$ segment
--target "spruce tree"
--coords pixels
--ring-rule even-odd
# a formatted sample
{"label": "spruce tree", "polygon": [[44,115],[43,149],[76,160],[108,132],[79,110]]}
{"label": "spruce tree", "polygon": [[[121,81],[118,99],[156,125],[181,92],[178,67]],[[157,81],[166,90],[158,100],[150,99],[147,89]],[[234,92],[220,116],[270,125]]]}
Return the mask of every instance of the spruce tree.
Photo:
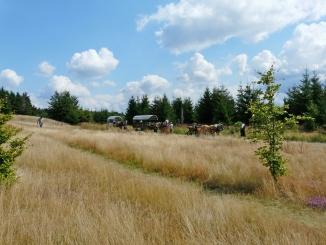
{"label": "spruce tree", "polygon": [[138,108],[137,104],[136,99],[132,96],[129,101],[128,104],[128,106],[126,110],[125,118],[127,121],[130,126],[132,123],[133,117],[140,114],[138,112]]}
{"label": "spruce tree", "polygon": [[181,123],[183,121],[181,117],[182,117],[183,111],[183,102],[181,98],[182,97],[176,97],[178,98],[174,98],[171,104],[172,104],[172,107],[176,116],[177,121],[179,121]]}
{"label": "spruce tree", "polygon": [[204,92],[203,96],[199,99],[195,107],[195,117],[197,122],[200,123],[210,124],[213,123],[213,109],[212,94],[209,89],[208,87],[207,87]]}
{"label": "spruce tree", "polygon": [[144,115],[150,115],[151,113],[150,102],[148,97],[146,94],[142,96],[139,104],[139,114]]}
{"label": "spruce tree", "polygon": [[227,125],[231,125],[233,121],[235,112],[235,102],[232,96],[228,90],[224,85],[222,85],[218,88],[213,88],[212,96],[212,100],[213,108],[212,106],[213,114],[213,123],[222,123]]}
{"label": "spruce tree", "polygon": [[193,103],[190,97],[183,99],[183,115],[184,123],[190,124],[194,122],[194,108]]}

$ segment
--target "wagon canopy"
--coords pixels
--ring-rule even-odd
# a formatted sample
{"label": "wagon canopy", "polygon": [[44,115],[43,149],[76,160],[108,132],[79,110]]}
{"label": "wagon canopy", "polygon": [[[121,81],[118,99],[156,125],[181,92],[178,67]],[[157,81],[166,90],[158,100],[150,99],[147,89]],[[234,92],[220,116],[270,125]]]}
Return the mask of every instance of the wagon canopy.
{"label": "wagon canopy", "polygon": [[143,120],[148,121],[157,121],[158,119],[159,118],[155,115],[138,115],[133,117],[133,121],[139,121]]}
{"label": "wagon canopy", "polygon": [[117,122],[122,121],[122,118],[119,116],[111,116],[107,118],[107,122]]}

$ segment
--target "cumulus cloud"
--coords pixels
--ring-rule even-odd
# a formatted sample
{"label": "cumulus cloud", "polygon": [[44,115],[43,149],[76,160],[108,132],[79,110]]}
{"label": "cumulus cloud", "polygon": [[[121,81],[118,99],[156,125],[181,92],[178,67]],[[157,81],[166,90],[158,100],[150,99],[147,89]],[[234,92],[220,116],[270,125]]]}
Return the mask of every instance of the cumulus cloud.
{"label": "cumulus cloud", "polygon": [[57,75],[53,76],[47,86],[47,90],[50,90],[47,92],[51,93],[55,91],[61,92],[64,91],[68,91],[73,95],[79,97],[85,97],[90,96],[90,92],[89,91],[86,87],[82,85],[77,83],[77,84],[71,82],[71,81],[68,77],[62,76],[55,76]]}
{"label": "cumulus cloud", "polygon": [[205,86],[216,85],[217,85],[218,79],[218,75],[223,74],[230,74],[231,70],[227,67],[222,69],[215,69],[214,65],[203,58],[205,57],[199,53],[195,53],[193,57],[190,60],[184,67],[181,74],[176,78],[184,83],[188,83],[197,84],[199,83]]}
{"label": "cumulus cloud", "polygon": [[326,72],[326,22],[321,22],[317,24],[315,23],[310,25],[302,24],[298,25],[295,29],[293,33],[293,37],[284,44],[283,49],[279,56],[281,59],[286,60],[286,68],[288,72],[302,72],[306,68],[317,71],[322,72]]}
{"label": "cumulus cloud", "polygon": [[236,62],[239,74],[242,76],[246,73],[248,69],[247,66],[247,60],[248,58],[246,54],[241,54],[235,57],[235,62]]}
{"label": "cumulus cloud", "polygon": [[192,100],[197,99],[198,94],[197,94],[195,89],[193,89],[191,83],[190,85],[185,87],[186,88],[180,89],[174,89],[173,92],[173,97],[176,98],[183,98],[181,99],[190,98],[194,99]]}
{"label": "cumulus cloud", "polygon": [[139,18],[137,22],[137,29],[142,30],[149,23],[154,21],[161,24],[161,28],[156,32],[160,45],[175,54],[178,54],[189,51],[198,51],[214,44],[222,43],[232,37],[238,37],[243,39],[248,42],[257,42],[267,38],[270,34],[287,26],[304,20],[315,21],[326,15],[326,2],[323,0],[316,0],[312,3],[309,1],[294,1],[272,0],[268,1],[252,0],[234,0],[231,5],[229,0],[203,0],[199,1],[195,0],[180,0],[177,4],[173,3],[163,6],[159,6],[157,12],[149,15],[144,15]]}
{"label": "cumulus cloud", "polygon": [[53,72],[56,68],[47,62],[45,61],[44,61],[38,65],[38,73],[37,71],[36,75],[46,77],[51,77],[53,73]]}
{"label": "cumulus cloud", "polygon": [[103,84],[104,85],[112,86],[116,86],[116,85],[113,81],[107,80],[108,81],[104,81]]}
{"label": "cumulus cloud", "polygon": [[5,85],[10,87],[15,86],[17,87],[18,86],[23,82],[24,78],[22,76],[18,76],[16,72],[14,70],[8,69],[4,69],[6,70],[2,70],[0,74],[0,80],[1,84]]}
{"label": "cumulus cloud", "polygon": [[125,87],[121,90],[122,93],[133,94],[142,95],[146,94],[150,96],[150,95],[158,93],[162,93],[160,92],[165,91],[171,86],[171,83],[167,80],[164,78],[160,77],[156,75],[147,75],[142,78],[141,81],[136,81],[128,82]]}
{"label": "cumulus cloud", "polygon": [[75,76],[81,79],[96,78],[100,78],[108,74],[117,67],[119,61],[114,57],[113,53],[106,48],[101,48],[98,53],[94,49],[90,49],[81,53],[75,53],[71,59],[66,65],[69,72]]}
{"label": "cumulus cloud", "polygon": [[116,95],[110,95],[98,94],[91,97],[83,97],[79,99],[80,104],[84,107],[82,108],[88,108],[93,110],[95,109],[99,110],[104,108],[110,110],[121,112],[126,108],[124,108],[125,104],[125,99],[123,94],[121,93],[120,93]]}
{"label": "cumulus cloud", "polygon": [[281,60],[276,58],[274,54],[270,51],[269,50],[265,50],[258,54],[259,55],[254,56],[251,62],[251,66],[252,66],[254,70],[262,72],[268,71],[272,64],[273,65],[274,63],[274,68],[277,69],[281,68],[282,64],[282,62]]}

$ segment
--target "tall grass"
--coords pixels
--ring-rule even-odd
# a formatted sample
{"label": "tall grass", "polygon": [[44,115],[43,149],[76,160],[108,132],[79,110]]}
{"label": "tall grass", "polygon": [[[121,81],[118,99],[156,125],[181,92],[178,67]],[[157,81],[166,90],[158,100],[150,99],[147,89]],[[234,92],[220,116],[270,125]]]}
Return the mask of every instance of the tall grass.
{"label": "tall grass", "polygon": [[[325,213],[302,207],[296,211],[285,204],[279,205],[269,201],[277,199],[281,202],[284,197],[290,200],[299,201],[302,195],[319,193],[324,195],[325,183],[324,175],[325,164],[317,159],[325,156],[325,146],[289,142],[284,152],[293,158],[289,164],[290,176],[281,179],[279,184],[275,185],[267,171],[251,153],[256,146],[246,141],[225,137],[194,137],[127,131],[101,131],[87,130],[65,125],[57,125],[54,121],[46,120],[43,128],[37,128],[34,118],[16,116],[12,123],[24,127],[23,134],[34,133],[30,141],[30,146],[18,160],[16,165],[20,177],[18,183],[11,188],[0,192],[0,244],[7,244],[322,244],[326,239]],[[212,188],[220,188],[221,194],[206,192],[203,187]],[[307,178],[312,178],[308,185],[299,183]]]}

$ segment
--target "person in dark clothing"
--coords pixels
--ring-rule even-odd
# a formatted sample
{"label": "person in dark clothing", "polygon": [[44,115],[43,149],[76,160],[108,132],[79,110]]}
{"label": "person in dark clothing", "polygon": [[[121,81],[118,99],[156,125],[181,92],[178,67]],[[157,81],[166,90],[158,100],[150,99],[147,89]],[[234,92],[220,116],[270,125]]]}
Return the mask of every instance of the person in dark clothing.
{"label": "person in dark clothing", "polygon": [[43,125],[43,119],[42,115],[39,119],[38,117],[37,123],[41,128]]}
{"label": "person in dark clothing", "polygon": [[245,127],[246,127],[245,123],[243,122],[241,126],[240,131],[241,137],[246,137]]}

